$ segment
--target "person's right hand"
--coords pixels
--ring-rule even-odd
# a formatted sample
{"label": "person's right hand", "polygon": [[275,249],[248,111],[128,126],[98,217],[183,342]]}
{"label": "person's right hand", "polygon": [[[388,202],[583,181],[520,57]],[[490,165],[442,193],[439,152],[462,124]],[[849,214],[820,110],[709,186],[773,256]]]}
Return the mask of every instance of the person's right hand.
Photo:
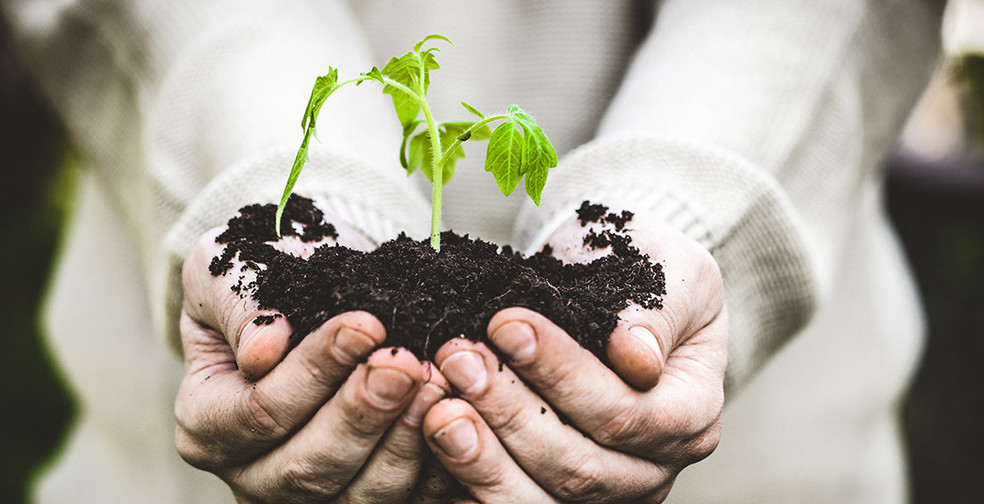
{"label": "person's right hand", "polygon": [[[428,450],[420,433],[420,423],[428,408],[446,395],[449,386],[436,368],[415,358],[408,350],[386,348],[372,351],[385,340],[385,328],[372,314],[351,311],[334,317],[308,335],[298,346],[285,355],[291,328],[282,315],[266,326],[256,322],[257,316],[274,314],[231,290],[240,277],[240,263],[224,276],[212,277],[207,266],[223,247],[214,241],[221,229],[206,232],[186,257],[183,272],[185,298],[180,323],[186,372],[175,403],[177,449],[186,462],[222,477],[240,502],[319,502],[329,498],[365,502],[406,501],[418,481]],[[355,248],[368,248],[372,245],[358,233],[338,226],[340,243]],[[285,237],[274,246],[300,254],[309,253],[313,247]]]}

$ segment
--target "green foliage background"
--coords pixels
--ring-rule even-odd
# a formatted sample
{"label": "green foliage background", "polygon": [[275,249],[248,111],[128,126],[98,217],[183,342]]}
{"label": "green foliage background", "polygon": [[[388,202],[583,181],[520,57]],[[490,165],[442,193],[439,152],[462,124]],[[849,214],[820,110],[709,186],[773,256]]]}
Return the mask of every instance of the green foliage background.
{"label": "green foliage background", "polygon": [[65,216],[69,208],[75,174],[63,163],[67,151],[64,135],[33,82],[11,52],[4,26],[0,21],[0,177],[0,280],[0,423],[0,503],[26,502],[26,492],[34,473],[61,444],[74,410],[73,402],[49,359],[39,322],[39,310]]}

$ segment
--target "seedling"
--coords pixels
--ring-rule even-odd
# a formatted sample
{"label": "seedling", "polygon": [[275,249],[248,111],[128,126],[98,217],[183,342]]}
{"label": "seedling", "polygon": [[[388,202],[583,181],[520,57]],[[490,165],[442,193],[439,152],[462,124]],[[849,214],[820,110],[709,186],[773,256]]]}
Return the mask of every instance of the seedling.
{"label": "seedling", "polygon": [[[399,150],[400,162],[408,175],[419,169],[428,177],[433,186],[430,244],[436,251],[440,250],[442,188],[454,175],[457,160],[464,157],[462,142],[473,140],[488,140],[484,169],[493,175],[501,192],[507,196],[513,192],[521,179],[525,178],[525,190],[537,206],[550,168],[557,165],[556,151],[543,131],[529,114],[516,105],[509,106],[504,114],[487,116],[474,107],[462,101],[462,106],[479,119],[470,121],[436,123],[426,98],[431,71],[439,68],[435,58],[438,47],[423,48],[429,41],[442,41],[453,46],[449,39],[441,35],[429,35],[413,46],[413,50],[401,56],[391,58],[381,71],[375,66],[370,71],[340,82],[337,69],[330,67],[326,75],[317,77],[302,119],[303,139],[296,156],[276,214],[276,232],[280,237],[280,223],[285,206],[303,166],[309,159],[308,150],[311,137],[316,136],[315,126],[318,115],[327,98],[344,85],[375,81],[383,85],[382,92],[391,95],[397,116],[402,126],[403,138]],[[501,123],[492,131],[490,125],[497,122]],[[426,127],[418,132],[422,124]]]}

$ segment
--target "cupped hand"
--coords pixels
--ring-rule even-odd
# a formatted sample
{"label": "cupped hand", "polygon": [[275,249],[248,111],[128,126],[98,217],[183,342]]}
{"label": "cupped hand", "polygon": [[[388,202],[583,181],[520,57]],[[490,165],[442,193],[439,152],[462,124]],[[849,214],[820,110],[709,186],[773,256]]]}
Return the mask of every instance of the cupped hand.
{"label": "cupped hand", "polygon": [[[548,319],[524,308],[510,308],[497,313],[488,326],[489,341],[509,359],[504,367],[488,346],[460,339],[449,342],[436,353],[435,361],[461,398],[443,400],[431,408],[423,421],[426,440],[442,464],[482,502],[551,502],[556,501],[619,502],[662,502],[680,470],[712,453],[720,438],[728,332],[722,280],[715,261],[704,248],[680,233],[652,219],[637,215],[629,224],[633,245],[664,265],[667,287],[662,310],[644,310],[636,306],[625,309],[607,347],[609,368]],[[554,232],[549,241],[558,256],[567,261],[587,261],[600,252],[582,246],[585,229],[574,219]]]}
{"label": "cupped hand", "polygon": [[[419,431],[425,411],[448,393],[448,384],[437,369],[403,349],[376,348],[385,341],[385,329],[377,319],[366,312],[349,312],[334,317],[308,335],[285,356],[291,328],[283,316],[260,308],[256,302],[231,290],[243,273],[245,285],[251,272],[237,264],[225,276],[211,276],[207,265],[222,249],[214,240],[220,230],[212,230],[201,238],[186,258],[183,273],[185,299],[180,323],[186,370],[175,404],[177,449],[189,464],[220,476],[231,488],[240,502],[319,502],[327,498],[367,502],[405,501],[417,483],[428,451]],[[293,254],[309,254],[314,246],[287,237],[274,245]],[[339,228],[340,243],[361,248],[372,246],[356,233]]]}

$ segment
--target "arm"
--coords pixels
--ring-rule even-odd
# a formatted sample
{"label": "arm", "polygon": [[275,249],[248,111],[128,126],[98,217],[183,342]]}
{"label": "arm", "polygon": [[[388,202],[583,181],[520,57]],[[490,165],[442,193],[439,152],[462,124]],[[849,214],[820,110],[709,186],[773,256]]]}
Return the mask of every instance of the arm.
{"label": "arm", "polygon": [[[667,302],[685,305],[646,314],[627,314],[631,324],[654,320],[654,335],[669,356],[641,357],[663,368],[656,387],[641,391],[620,387],[592,358],[561,344],[568,340],[550,324],[528,313],[504,312],[498,322],[518,320],[531,327],[541,350],[509,365],[530,387],[516,387],[486,364],[488,380],[482,387],[468,388],[481,366],[459,374],[459,354],[473,353],[490,363],[485,348],[443,348],[436,361],[467,402],[442,401],[429,412],[424,425],[432,447],[450,471],[490,501],[508,501],[512,489],[522,488],[546,501],[561,498],[662,501],[679,470],[712,451],[719,437],[725,387],[731,396],[824,304],[838,257],[848,245],[841,238],[873,178],[880,158],[890,146],[929,74],[935,54],[939,7],[920,2],[679,2],[666,2],[610,108],[595,140],[567,156],[551,179],[546,207],[523,215],[519,222],[519,238],[533,249],[559,238],[570,247],[578,247],[578,236],[563,238],[573,210],[585,199],[625,207],[656,219],[657,224],[635,229],[657,246],[655,260],[666,258],[666,269],[691,281],[704,267],[689,260],[710,252],[721,271],[698,282],[704,289],[668,287]],[[492,321],[490,341],[509,356],[517,331],[505,332]],[[590,438],[564,437],[567,426],[550,426],[552,408]],[[443,441],[467,439],[483,450],[443,452]],[[522,440],[547,444],[547,457],[524,452]],[[545,415],[525,415],[541,399],[550,405]],[[700,320],[708,312],[697,307],[721,306],[718,318]],[[476,435],[467,438],[454,429],[474,424]],[[576,374],[590,375],[594,380],[577,381]],[[688,238],[664,230],[667,224]],[[723,293],[712,289],[723,279]]]}
{"label": "arm", "polygon": [[804,324],[826,295],[849,216],[858,206],[860,186],[876,175],[879,160],[892,145],[911,107],[929,76],[936,55],[941,5],[928,1],[841,1],[825,2],[760,0],[753,2],[665,2],[606,115],[595,140],[567,156],[551,179],[546,207],[520,217],[518,234],[524,242],[537,247],[584,198],[607,202],[656,215],[710,250],[722,270],[732,319],[727,382],[733,392]]}
{"label": "arm", "polygon": [[[279,364],[288,330],[282,322],[261,328],[252,322],[258,313],[256,305],[230,296],[230,277],[209,277],[207,265],[218,246],[202,233],[222,223],[245,202],[276,201],[298,146],[300,113],[323,60],[368,69],[369,55],[343,3],[303,2],[287,6],[265,2],[12,2],[2,5],[49,96],[55,104],[86,164],[96,171],[141,249],[146,279],[154,296],[158,324],[184,353],[187,374],[175,405],[178,450],[187,461],[220,475],[243,500],[278,500],[286,494],[297,498],[341,494],[351,498],[404,492],[415,483],[425,446],[417,433],[422,411],[408,417],[401,414],[418,397],[425,401],[439,398],[417,359],[372,350],[385,338],[377,322],[350,314],[319,329],[305,346]],[[297,189],[319,199],[337,222],[347,222],[352,239],[364,248],[413,224],[402,222],[403,216],[420,214],[418,197],[406,187],[402,170],[392,166],[400,135],[386,99],[356,92],[324,112],[344,115],[361,126],[334,128],[327,120],[321,134],[333,142],[314,146],[313,161]],[[403,375],[409,387],[386,403],[373,400],[372,388]],[[342,333],[365,343],[346,357],[329,351]],[[182,291],[181,262],[189,266]],[[345,328],[357,328],[364,337],[353,337]],[[354,134],[371,126],[375,135]]]}

